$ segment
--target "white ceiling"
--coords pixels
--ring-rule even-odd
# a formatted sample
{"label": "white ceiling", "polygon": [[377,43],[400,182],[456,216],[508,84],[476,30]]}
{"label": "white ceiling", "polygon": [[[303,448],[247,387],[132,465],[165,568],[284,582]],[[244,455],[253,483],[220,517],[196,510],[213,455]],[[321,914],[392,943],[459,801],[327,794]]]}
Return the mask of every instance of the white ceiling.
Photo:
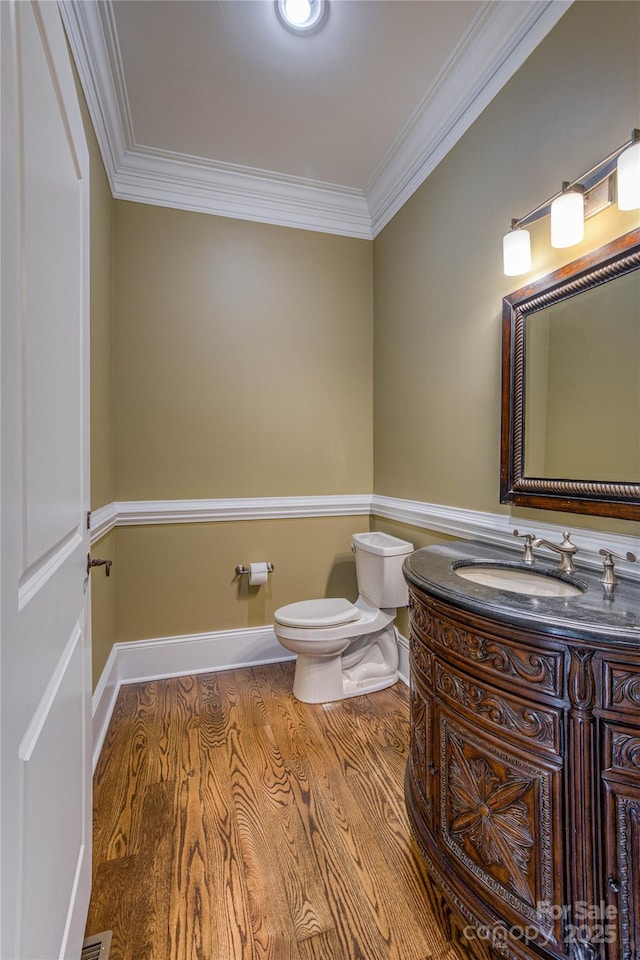
{"label": "white ceiling", "polygon": [[271,0],[69,0],[60,5],[114,196],[128,199],[369,238],[375,235],[419,185],[568,8],[569,0],[330,0],[329,17],[321,32],[294,36],[279,23]]}
{"label": "white ceiling", "polygon": [[119,2],[113,7],[136,140],[142,144],[235,164],[362,189],[434,81],[482,5],[480,0],[453,2],[332,0],[328,20],[318,34],[293,36],[277,19],[274,3],[267,0],[222,0],[218,2]]}

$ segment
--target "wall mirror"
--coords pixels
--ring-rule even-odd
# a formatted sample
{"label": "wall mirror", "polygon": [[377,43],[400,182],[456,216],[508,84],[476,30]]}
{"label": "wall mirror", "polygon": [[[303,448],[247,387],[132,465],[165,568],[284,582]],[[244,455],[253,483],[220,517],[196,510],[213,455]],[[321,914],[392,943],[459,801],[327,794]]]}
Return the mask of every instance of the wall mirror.
{"label": "wall mirror", "polygon": [[503,299],[502,371],[501,502],[539,508],[640,520],[640,228]]}

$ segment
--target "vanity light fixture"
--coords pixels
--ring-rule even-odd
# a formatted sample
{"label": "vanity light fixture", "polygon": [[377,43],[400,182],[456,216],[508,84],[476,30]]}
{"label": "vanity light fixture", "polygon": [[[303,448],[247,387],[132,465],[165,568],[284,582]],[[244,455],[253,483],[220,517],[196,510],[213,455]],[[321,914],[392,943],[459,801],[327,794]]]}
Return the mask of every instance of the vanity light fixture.
{"label": "vanity light fixture", "polygon": [[[617,170],[618,205],[621,210],[631,210],[640,209],[640,136],[637,140],[618,157]],[[634,130],[634,134],[638,135],[638,130]]]}
{"label": "vanity light fixture", "polygon": [[563,193],[551,202],[550,213],[551,245],[555,248],[566,248],[581,242],[584,237],[584,191],[581,185],[575,185],[571,188],[569,183],[563,183]]}
{"label": "vanity light fixture", "polygon": [[318,31],[324,23],[328,12],[328,0],[275,0],[276,12],[282,24],[293,33],[309,33]]}
{"label": "vanity light fixture", "polygon": [[504,272],[506,276],[517,276],[528,272],[531,268],[531,249],[530,232],[517,226],[518,221],[513,220],[511,231],[504,236],[503,243]]}
{"label": "vanity light fixture", "polygon": [[640,129],[634,129],[629,140],[614,152],[573,181],[564,182],[561,191],[532,210],[524,217],[511,220],[511,230],[503,239],[504,272],[506,276],[517,276],[528,272],[531,268],[531,250],[529,233],[524,227],[550,215],[551,225],[551,246],[559,248],[569,247],[580,242],[584,235],[584,219],[596,213],[614,201],[614,181],[617,180],[617,202],[620,210],[640,210]]}

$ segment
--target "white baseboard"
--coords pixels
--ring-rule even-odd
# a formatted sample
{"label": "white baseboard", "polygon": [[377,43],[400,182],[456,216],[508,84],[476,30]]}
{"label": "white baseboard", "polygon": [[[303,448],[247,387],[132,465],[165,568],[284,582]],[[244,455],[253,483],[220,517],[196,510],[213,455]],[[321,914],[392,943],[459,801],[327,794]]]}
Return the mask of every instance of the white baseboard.
{"label": "white baseboard", "polygon": [[402,634],[398,633],[399,659],[398,674],[400,678],[406,686],[410,685],[409,649],[409,641]]}
{"label": "white baseboard", "polygon": [[286,653],[276,639],[271,626],[255,627],[114,644],[93,696],[93,767],[95,771],[121,684],[147,681],[189,674],[205,673],[295,659]]}
{"label": "white baseboard", "polygon": [[[293,660],[293,656],[287,655],[278,642],[271,626],[238,629],[114,644],[94,693],[92,703],[93,725],[93,770],[95,770],[104,742],[119,690],[122,684],[144,682],[178,676],[219,671]],[[405,684],[409,685],[409,641],[399,633],[399,677]]]}
{"label": "white baseboard", "polygon": [[92,697],[93,761],[93,770],[95,771],[115,704],[120,685],[120,681],[118,677],[118,667],[117,644],[114,644],[108,658]]}

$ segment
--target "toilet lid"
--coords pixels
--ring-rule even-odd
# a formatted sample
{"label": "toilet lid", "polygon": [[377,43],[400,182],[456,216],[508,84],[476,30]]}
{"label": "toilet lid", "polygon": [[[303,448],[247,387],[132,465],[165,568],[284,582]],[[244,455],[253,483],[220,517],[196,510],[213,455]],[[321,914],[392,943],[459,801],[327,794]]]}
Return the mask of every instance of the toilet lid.
{"label": "toilet lid", "polygon": [[284,626],[299,627],[324,627],[335,626],[355,620],[360,617],[360,610],[354,605],[344,598],[330,598],[297,602],[279,608],[274,615],[276,622]]}

